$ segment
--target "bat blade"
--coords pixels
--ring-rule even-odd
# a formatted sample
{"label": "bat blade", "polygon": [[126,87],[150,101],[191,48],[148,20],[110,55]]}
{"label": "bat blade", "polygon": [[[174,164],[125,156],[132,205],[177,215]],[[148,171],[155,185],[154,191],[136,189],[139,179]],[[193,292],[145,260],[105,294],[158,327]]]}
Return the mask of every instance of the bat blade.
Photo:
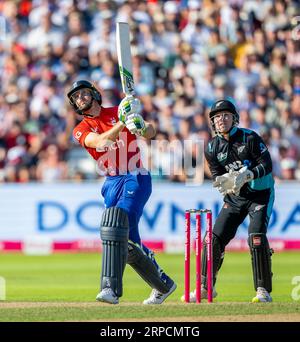
{"label": "bat blade", "polygon": [[130,34],[129,27],[128,23],[118,22],[116,28],[116,36],[117,52],[119,68],[122,86],[123,92],[127,95],[134,95],[134,84],[133,75],[132,60],[130,42]]}

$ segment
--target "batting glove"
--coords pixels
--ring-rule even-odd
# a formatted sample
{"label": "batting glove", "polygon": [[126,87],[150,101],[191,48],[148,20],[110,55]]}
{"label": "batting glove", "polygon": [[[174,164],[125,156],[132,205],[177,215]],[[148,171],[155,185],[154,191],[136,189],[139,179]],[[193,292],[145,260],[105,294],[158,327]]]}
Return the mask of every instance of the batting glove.
{"label": "batting glove", "polygon": [[144,135],[146,128],[146,126],[143,118],[140,114],[134,113],[129,115],[128,115],[126,120],[125,123],[126,126],[129,131],[133,134],[139,135],[142,136]]}
{"label": "batting glove", "polygon": [[118,113],[119,121],[123,122],[124,123],[126,122],[128,115],[135,113],[140,113],[141,111],[141,104],[139,100],[139,99],[136,98],[130,95],[131,96],[126,96],[120,103],[118,107]]}

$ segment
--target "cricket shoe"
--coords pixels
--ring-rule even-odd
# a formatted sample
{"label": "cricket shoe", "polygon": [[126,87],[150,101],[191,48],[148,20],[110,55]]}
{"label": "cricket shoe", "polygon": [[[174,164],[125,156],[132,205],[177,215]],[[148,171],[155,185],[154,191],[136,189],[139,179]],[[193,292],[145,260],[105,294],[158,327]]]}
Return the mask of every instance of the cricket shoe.
{"label": "cricket shoe", "polygon": [[112,304],[118,304],[119,302],[119,298],[115,295],[114,291],[110,288],[105,288],[97,295],[96,300],[98,301],[107,303]]}
{"label": "cricket shoe", "polygon": [[272,298],[266,289],[262,287],[258,287],[256,296],[252,299],[252,303],[268,302],[272,302]]}
{"label": "cricket shoe", "polygon": [[[201,289],[201,299],[207,299],[208,297],[208,293],[206,289],[202,286]],[[190,292],[190,303],[196,303],[196,290],[192,291],[194,292]],[[217,293],[215,289],[216,288],[213,288],[213,292],[212,296],[214,299],[217,295]],[[181,298],[181,301],[184,302],[185,302],[185,298],[184,294]]]}
{"label": "cricket shoe", "polygon": [[153,289],[151,293],[149,298],[143,301],[143,304],[162,304],[168,296],[169,296],[174,292],[177,287],[176,283],[173,281],[171,282],[173,283],[172,285],[167,293],[162,293],[155,289]]}

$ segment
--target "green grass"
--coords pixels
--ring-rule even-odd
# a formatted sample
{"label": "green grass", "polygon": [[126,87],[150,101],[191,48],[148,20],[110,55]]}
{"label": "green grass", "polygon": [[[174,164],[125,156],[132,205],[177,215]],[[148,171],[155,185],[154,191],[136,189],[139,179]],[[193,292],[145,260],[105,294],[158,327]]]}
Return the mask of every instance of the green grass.
{"label": "green grass", "polygon": [[[124,279],[124,293],[121,299],[121,305],[113,306],[99,303],[95,303],[95,297],[99,289],[99,280],[101,260],[98,254],[58,254],[42,257],[26,256],[19,254],[0,254],[0,277],[4,277],[6,281],[6,301],[0,305],[0,321],[43,321],[80,320],[140,318],[156,318],[161,320],[165,317],[185,317],[223,315],[236,315],[300,313],[300,303],[292,300],[291,293],[293,288],[292,281],[293,276],[300,276],[300,253],[294,252],[274,253],[272,260],[273,264],[273,303],[265,305],[249,303],[254,294],[250,257],[249,253],[227,253],[218,278],[217,288],[218,296],[214,304],[184,304],[180,302],[180,297],[183,293],[183,255],[175,255],[157,254],[158,263],[174,278],[179,287],[168,299],[164,305],[147,307],[139,304],[148,297],[151,290],[136,274],[130,267],[126,268]],[[52,302],[51,306],[44,305],[29,307],[30,302]],[[13,307],[15,302],[28,302],[28,306]]]}
{"label": "green grass", "polygon": [[[123,321],[147,319],[152,321],[161,321],[173,319],[173,321],[181,321],[183,316],[192,319],[195,317],[224,316],[228,317],[239,315],[262,315],[291,314],[300,313],[300,306],[295,303],[282,303],[262,304],[256,305],[248,303],[204,304],[189,304],[177,303],[165,304],[159,307],[155,306],[129,305],[122,305],[114,306],[99,303],[98,306],[71,307],[67,306],[63,307],[46,307],[24,308],[11,308],[1,309],[0,314],[0,321],[20,321],[24,322],[41,321],[84,321],[103,320],[108,321],[119,320]],[[262,323],[265,320],[261,319]]]}

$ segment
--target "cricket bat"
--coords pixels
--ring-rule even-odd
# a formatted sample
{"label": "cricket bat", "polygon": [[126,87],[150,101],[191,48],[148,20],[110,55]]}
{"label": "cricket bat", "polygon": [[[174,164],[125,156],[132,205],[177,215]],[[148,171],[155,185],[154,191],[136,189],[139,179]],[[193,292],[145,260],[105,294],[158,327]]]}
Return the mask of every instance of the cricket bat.
{"label": "cricket bat", "polygon": [[122,22],[117,22],[116,31],[116,39],[118,62],[119,68],[122,86],[123,92],[127,95],[135,95],[134,88],[133,71],[132,66],[132,62],[130,42],[130,34],[129,27],[128,23]]}

